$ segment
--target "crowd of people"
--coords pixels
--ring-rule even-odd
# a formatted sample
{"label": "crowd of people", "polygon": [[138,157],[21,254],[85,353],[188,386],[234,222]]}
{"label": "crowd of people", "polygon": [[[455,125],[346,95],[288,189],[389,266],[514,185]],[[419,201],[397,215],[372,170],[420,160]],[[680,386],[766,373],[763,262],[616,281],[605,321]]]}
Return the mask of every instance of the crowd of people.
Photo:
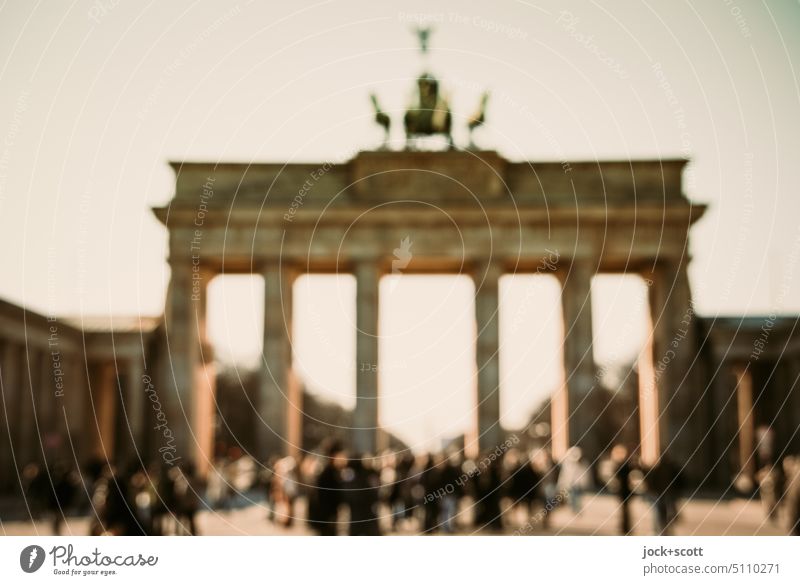
{"label": "crowd of people", "polygon": [[663,456],[651,465],[645,465],[632,456],[624,445],[616,445],[611,450],[610,457],[601,468],[601,473],[607,480],[607,484],[619,499],[619,533],[625,535],[631,534],[633,529],[631,518],[631,503],[635,495],[639,495],[647,499],[653,512],[653,533],[660,535],[670,535],[678,517],[678,498],[684,487],[683,474],[681,468],[673,463],[667,456]]}
{"label": "crowd of people", "polygon": [[[291,456],[272,459],[263,466],[234,447],[228,455],[217,460],[203,481],[191,466],[152,465],[146,468],[135,466],[122,470],[111,464],[92,464],[82,473],[57,466],[46,470],[32,463],[24,473],[26,497],[33,517],[47,517],[53,521],[53,533],[58,535],[67,514],[89,514],[91,535],[147,535],[198,534],[196,515],[202,509],[212,509],[221,513],[265,498],[269,521],[288,529],[301,517],[311,531],[321,535],[379,535],[387,532],[446,533],[476,529],[499,532],[529,521],[538,511],[568,501],[577,507],[581,492],[590,486],[588,468],[578,456],[557,466],[546,450],[538,450],[530,456],[514,448],[485,454],[477,458],[463,458],[459,453],[416,455],[409,453],[385,453],[378,456],[349,456],[339,441],[331,441],[299,460]],[[541,525],[548,526],[548,514],[541,516]],[[467,498],[474,502],[464,510]]]}
{"label": "crowd of people", "polygon": [[[640,465],[624,446],[616,445],[599,465],[590,466],[576,446],[555,462],[547,449],[522,450],[508,442],[496,450],[471,459],[458,452],[418,455],[407,452],[388,452],[375,456],[349,456],[340,442],[331,440],[298,460],[290,456],[272,459],[263,466],[237,449],[217,460],[203,480],[191,466],[156,465],[118,470],[114,465],[97,463],[81,474],[61,465],[46,470],[32,464],[24,470],[23,478],[31,515],[48,515],[53,523],[53,533],[59,535],[64,518],[69,512],[89,514],[92,535],[145,535],[198,534],[197,512],[210,508],[220,513],[265,499],[268,519],[277,526],[288,529],[300,520],[318,535],[378,535],[391,532],[427,534],[469,532],[525,534],[548,530],[553,510],[568,506],[574,516],[582,514],[582,494],[596,488],[617,495],[620,534],[632,534],[631,503],[636,496],[646,499],[652,512],[654,534],[670,534],[679,517],[679,498],[684,487],[680,467],[664,456],[651,466]],[[760,493],[768,520],[786,519],[791,534],[800,534],[800,459],[786,456],[781,463],[759,472]]]}
{"label": "crowd of people", "polygon": [[786,518],[790,535],[800,536],[800,456],[786,456],[782,461],[763,465],[756,475],[761,500],[767,520],[774,524],[779,524],[782,518]]}
{"label": "crowd of people", "polygon": [[[276,522],[289,526],[297,514],[296,503],[301,497],[306,503],[306,521],[311,529],[321,535],[378,535],[386,532],[445,533],[477,529],[497,532],[506,531],[535,515],[550,503],[554,506],[559,490],[563,493],[559,500],[579,502],[581,492],[589,487],[590,472],[579,456],[567,462],[568,473],[559,473],[564,465],[556,465],[546,450],[538,450],[530,455],[513,448],[483,454],[476,458],[465,458],[459,453],[414,455],[408,452],[383,454],[379,456],[348,456],[339,441],[332,441],[315,454],[297,462],[291,457],[276,460],[265,484],[268,505]],[[540,520],[545,528],[549,518],[546,513]]]}
{"label": "crowd of people", "polygon": [[23,470],[23,480],[26,499],[31,516],[35,518],[47,517],[52,523],[53,534],[59,535],[65,519],[70,514],[87,514],[91,517],[89,535],[164,535],[197,534],[196,515],[203,503],[204,482],[200,481],[191,465],[180,466],[153,465],[149,468],[133,467],[124,471],[118,470],[113,464],[96,462],[88,465],[83,474],[62,465],[56,465],[51,469],[42,469],[36,464],[30,464]]}

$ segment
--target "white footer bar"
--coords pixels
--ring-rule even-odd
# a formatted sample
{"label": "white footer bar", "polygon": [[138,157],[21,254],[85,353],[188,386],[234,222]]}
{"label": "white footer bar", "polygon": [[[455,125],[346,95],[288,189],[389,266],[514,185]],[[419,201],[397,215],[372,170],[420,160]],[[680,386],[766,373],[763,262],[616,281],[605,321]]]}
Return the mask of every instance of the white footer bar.
{"label": "white footer bar", "polygon": [[792,537],[464,537],[384,537],[380,538],[314,537],[0,537],[0,583],[80,582],[127,583],[165,583],[169,579],[191,579],[187,583],[313,583],[359,585],[457,583],[471,584],[528,583],[665,583],[800,583],[800,540]]}

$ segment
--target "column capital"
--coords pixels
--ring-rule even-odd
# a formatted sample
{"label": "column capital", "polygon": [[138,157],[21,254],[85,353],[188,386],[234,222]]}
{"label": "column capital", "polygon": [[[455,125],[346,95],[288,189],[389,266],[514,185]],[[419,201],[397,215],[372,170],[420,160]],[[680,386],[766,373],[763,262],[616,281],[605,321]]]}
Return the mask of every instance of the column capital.
{"label": "column capital", "polygon": [[477,258],[472,263],[472,268],[470,273],[472,277],[478,285],[483,282],[496,282],[502,275],[506,273],[505,263],[501,259],[495,258]]}
{"label": "column capital", "polygon": [[689,256],[682,257],[684,258],[668,259],[660,259],[652,265],[644,270],[641,274],[645,279],[673,280],[682,275],[688,275]]}
{"label": "column capital", "polygon": [[172,292],[172,301],[182,303],[181,296],[188,296],[191,301],[195,302],[200,301],[205,302],[205,295],[208,283],[217,275],[217,270],[208,266],[198,259],[196,260],[188,257],[184,259],[170,260],[169,264],[171,273],[169,285]]}
{"label": "column capital", "polygon": [[281,257],[264,257],[253,262],[254,273],[263,273],[269,271],[274,271],[279,270],[289,272],[299,272],[298,267],[300,264],[293,259],[289,259]]}
{"label": "column capital", "polygon": [[590,278],[599,272],[599,263],[596,257],[579,257],[577,258],[565,258],[559,261],[558,267],[554,272],[555,275],[563,285],[567,284],[572,279],[584,278],[588,275]]}
{"label": "column capital", "polygon": [[357,276],[362,273],[365,277],[374,274],[379,277],[383,275],[387,272],[386,267],[380,258],[359,258],[357,259],[353,259],[350,263],[352,273]]}
{"label": "column capital", "polygon": [[190,274],[192,266],[191,259],[187,257],[188,258],[170,258],[168,262],[172,278],[175,279]]}

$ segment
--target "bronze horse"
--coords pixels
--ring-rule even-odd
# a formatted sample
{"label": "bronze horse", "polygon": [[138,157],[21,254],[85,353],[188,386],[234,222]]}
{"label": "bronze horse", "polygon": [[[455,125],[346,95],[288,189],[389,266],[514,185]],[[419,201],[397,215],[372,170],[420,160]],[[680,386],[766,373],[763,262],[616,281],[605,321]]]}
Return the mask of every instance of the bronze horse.
{"label": "bronze horse", "polygon": [[418,91],[418,102],[410,107],[405,113],[404,122],[407,148],[409,148],[413,139],[426,136],[439,135],[444,135],[450,149],[454,148],[451,131],[452,117],[449,104],[445,98],[439,95],[439,85],[437,80],[429,74],[425,73],[417,79]]}

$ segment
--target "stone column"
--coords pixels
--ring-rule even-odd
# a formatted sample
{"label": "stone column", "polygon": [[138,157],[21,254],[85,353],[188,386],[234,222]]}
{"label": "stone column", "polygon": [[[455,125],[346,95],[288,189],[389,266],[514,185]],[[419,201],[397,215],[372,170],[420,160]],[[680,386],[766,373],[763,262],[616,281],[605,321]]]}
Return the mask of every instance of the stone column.
{"label": "stone column", "polygon": [[791,384],[786,390],[790,395],[787,405],[787,411],[784,415],[789,417],[790,433],[790,440],[786,451],[796,453],[800,452],[800,419],[796,416],[791,416],[790,413],[800,413],[800,356],[796,352],[796,357],[790,360]]}
{"label": "stone column", "polygon": [[194,456],[197,472],[202,476],[206,476],[214,456],[214,447],[216,376],[213,347],[207,339],[207,317],[208,285],[216,274],[211,270],[202,266],[198,271],[193,265],[192,309],[193,309],[192,319],[197,332],[197,354],[198,358],[194,376],[194,394],[192,398],[191,423],[195,441]]}
{"label": "stone column", "polygon": [[691,371],[696,348],[694,335],[695,319],[685,262],[663,262],[649,276],[652,281],[650,288],[650,308],[653,327],[653,359],[659,415],[659,440],[661,453],[668,453],[675,464],[682,468],[687,475],[697,480],[702,470],[695,469],[701,458],[692,455],[698,445],[697,429],[690,419],[694,410],[698,405],[698,396],[694,394]]}
{"label": "stone column", "polygon": [[95,373],[92,381],[93,425],[96,429],[96,439],[92,447],[93,457],[103,461],[112,461],[117,462],[116,453],[116,411],[119,400],[119,391],[116,366],[113,360],[109,360],[97,364],[94,369]]}
{"label": "stone column", "polygon": [[127,461],[142,462],[146,463],[147,455],[144,451],[144,402],[145,398],[143,378],[143,363],[142,356],[136,355],[127,360],[126,371],[125,408],[128,428],[126,444],[129,450],[125,455]]}
{"label": "stone column", "polygon": [[57,346],[48,348],[41,353],[39,366],[41,383],[38,392],[38,398],[36,404],[41,446],[47,464],[57,457],[58,453],[52,451],[52,441],[57,439],[59,433],[62,414],[61,402],[57,397],[55,391],[55,381],[53,369],[53,356],[50,350],[57,350]]}
{"label": "stone column", "polygon": [[2,401],[0,401],[0,461],[0,490],[10,489],[17,482],[17,470],[14,464],[14,451],[18,446],[18,433],[21,421],[17,411],[20,405],[21,399],[20,385],[21,379],[21,366],[20,347],[7,340],[0,348],[0,380],[2,392]]}
{"label": "stone column", "polygon": [[749,480],[751,485],[755,484],[756,467],[755,448],[754,402],[752,374],[747,366],[738,365],[733,368],[736,379],[736,396],[738,427],[738,472]]}
{"label": "stone column", "polygon": [[194,460],[196,443],[193,437],[192,421],[194,409],[194,400],[196,377],[200,357],[198,324],[196,320],[195,303],[197,290],[193,291],[191,261],[187,258],[170,262],[172,271],[167,298],[166,315],[166,331],[168,344],[167,387],[154,389],[163,410],[156,413],[159,417],[163,413],[161,420],[154,420],[150,426],[162,425],[155,430],[154,443],[159,448],[174,447],[173,454],[183,462]]}
{"label": "stone column", "polygon": [[484,261],[476,266],[473,275],[475,287],[476,345],[478,443],[480,451],[493,450],[503,442],[503,431],[500,424],[500,391],[499,354],[499,280],[503,271],[499,263],[492,261]]}
{"label": "stone column", "polygon": [[595,365],[593,355],[593,339],[591,293],[592,263],[586,260],[574,260],[567,271],[561,274],[562,280],[562,309],[564,325],[563,355],[565,372],[564,379],[568,406],[569,420],[568,424],[569,444],[573,446],[579,446],[589,461],[594,460],[605,446],[598,444],[595,424],[597,413],[594,408],[592,392],[595,387],[596,379]]}
{"label": "stone column", "polygon": [[265,302],[263,356],[259,401],[259,416],[258,425],[259,455],[263,461],[273,455],[284,455],[301,449],[297,420],[301,410],[292,374],[292,293],[295,271],[278,258],[264,263],[262,270],[265,286]]}
{"label": "stone column", "polygon": [[786,451],[792,436],[796,429],[796,410],[792,410],[791,393],[794,380],[791,369],[792,365],[790,356],[784,355],[777,359],[774,368],[774,382],[768,385],[770,391],[772,407],[770,416],[774,417],[773,426],[775,433],[774,456]]}
{"label": "stone column", "polygon": [[353,416],[352,443],[355,453],[375,453],[377,449],[377,439],[379,424],[378,416],[379,342],[378,322],[379,318],[379,285],[381,272],[376,260],[363,260],[354,267],[357,286],[356,299],[356,404]]}
{"label": "stone column", "polygon": [[214,273],[203,266],[198,256],[174,259],[171,263],[172,273],[167,304],[167,332],[169,353],[167,399],[161,399],[161,389],[155,389],[163,404],[166,421],[163,417],[155,420],[153,442],[162,454],[168,452],[175,463],[193,461],[199,474],[204,475],[213,456],[213,404],[216,381],[211,347],[206,342],[207,287]]}
{"label": "stone column", "polygon": [[39,393],[38,392],[41,382],[40,352],[31,347],[25,347],[21,357],[22,379],[19,414],[20,418],[18,441],[15,452],[20,469],[29,463],[40,459],[38,428],[39,424],[38,417],[35,407]]}
{"label": "stone column", "polygon": [[736,449],[736,442],[738,423],[736,387],[736,380],[729,363],[722,359],[719,363],[712,364],[717,367],[711,390],[713,394],[714,414],[711,420],[715,421],[712,428],[713,459],[710,467],[715,482],[719,487],[727,489],[738,472],[738,456],[733,456]]}
{"label": "stone column", "polygon": [[88,386],[86,376],[86,370],[83,355],[79,353],[73,353],[68,356],[68,367],[65,371],[64,403],[66,408],[68,439],[72,445],[67,447],[74,449],[77,464],[83,464],[90,455],[87,451],[88,445],[86,433],[88,402]]}

